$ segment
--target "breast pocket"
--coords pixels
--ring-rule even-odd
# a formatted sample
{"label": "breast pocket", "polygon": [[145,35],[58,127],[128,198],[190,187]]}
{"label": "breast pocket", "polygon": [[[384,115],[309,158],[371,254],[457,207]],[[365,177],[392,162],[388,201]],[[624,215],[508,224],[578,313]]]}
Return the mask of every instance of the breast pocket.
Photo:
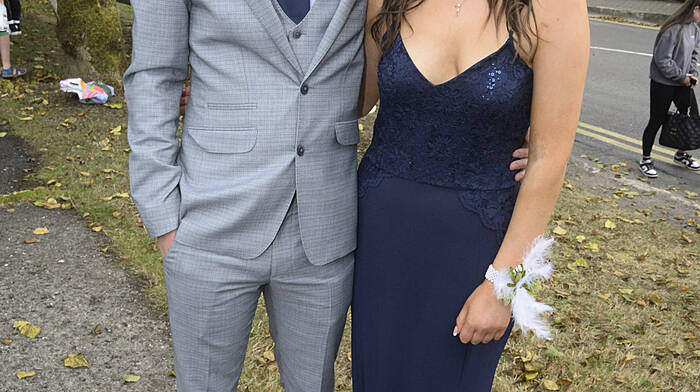
{"label": "breast pocket", "polygon": [[206,152],[218,154],[238,154],[250,152],[254,149],[257,141],[257,129],[253,128],[217,129],[207,128],[190,128],[187,133],[197,145],[199,147]]}

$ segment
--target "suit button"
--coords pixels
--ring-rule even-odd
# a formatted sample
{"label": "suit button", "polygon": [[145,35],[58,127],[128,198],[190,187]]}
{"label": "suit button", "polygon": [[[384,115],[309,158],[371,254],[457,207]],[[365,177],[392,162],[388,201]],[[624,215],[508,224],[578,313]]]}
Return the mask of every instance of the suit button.
{"label": "suit button", "polygon": [[303,86],[302,84],[300,91],[302,95],[306,95],[308,93],[309,89],[308,85],[304,84]]}
{"label": "suit button", "polygon": [[302,156],[303,156],[305,151],[303,146],[299,145],[297,148],[297,155],[301,157]]}
{"label": "suit button", "polygon": [[294,39],[298,39],[301,38],[302,34],[303,33],[299,30],[295,30],[293,33],[293,37]]}

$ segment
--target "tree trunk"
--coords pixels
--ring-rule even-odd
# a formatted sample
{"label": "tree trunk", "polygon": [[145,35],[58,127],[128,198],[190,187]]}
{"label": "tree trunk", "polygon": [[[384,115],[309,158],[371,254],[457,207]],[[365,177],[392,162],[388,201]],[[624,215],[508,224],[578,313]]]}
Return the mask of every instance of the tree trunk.
{"label": "tree trunk", "polygon": [[86,80],[98,79],[121,87],[121,76],[127,65],[126,54],[123,47],[122,31],[118,7],[115,0],[57,0],[57,12],[58,16],[57,31],[57,37],[64,50],[74,61],[68,64],[67,71],[71,77],[80,77]]}

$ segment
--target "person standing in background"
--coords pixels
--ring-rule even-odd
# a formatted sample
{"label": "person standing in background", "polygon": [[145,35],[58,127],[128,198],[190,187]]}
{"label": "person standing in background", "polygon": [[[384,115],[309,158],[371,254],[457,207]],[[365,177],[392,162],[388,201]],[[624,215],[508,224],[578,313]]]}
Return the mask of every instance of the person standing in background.
{"label": "person standing in background", "polygon": [[[686,0],[682,6],[664,22],[657,36],[653,50],[653,55],[650,67],[650,119],[643,133],[643,155],[639,163],[640,170],[646,177],[653,178],[658,176],[651,157],[652,148],[659,129],[666,119],[672,101],[680,112],[687,112],[689,105],[692,114],[698,117],[698,107],[693,89],[698,81],[697,58],[700,47],[700,36],[697,24],[700,20],[700,0]],[[700,170],[700,164],[691,157],[686,151],[678,150],[673,158],[675,162],[691,170]]]}
{"label": "person standing in background", "polygon": [[21,5],[20,0],[6,0],[8,13],[8,22],[10,31],[10,35],[21,35],[21,27],[20,23],[21,13]]}
{"label": "person standing in background", "polygon": [[6,79],[18,77],[23,75],[27,72],[25,69],[16,67],[11,64],[10,53],[10,36],[11,32],[8,21],[6,9],[4,4],[0,2],[0,57],[2,64],[2,69],[1,76]]}

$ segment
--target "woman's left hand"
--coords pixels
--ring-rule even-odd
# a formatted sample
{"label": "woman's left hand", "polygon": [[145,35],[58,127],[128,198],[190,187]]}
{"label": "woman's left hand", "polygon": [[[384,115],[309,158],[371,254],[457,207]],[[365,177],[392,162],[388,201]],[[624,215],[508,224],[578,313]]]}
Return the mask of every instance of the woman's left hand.
{"label": "woman's left hand", "polygon": [[456,326],[453,332],[455,336],[459,333],[460,341],[465,344],[469,342],[473,344],[487,343],[493,340],[498,340],[504,335],[510,322],[511,314],[510,306],[506,306],[503,302],[496,297],[493,284],[486,279],[484,282],[476,288],[466,301],[456,320]]}

